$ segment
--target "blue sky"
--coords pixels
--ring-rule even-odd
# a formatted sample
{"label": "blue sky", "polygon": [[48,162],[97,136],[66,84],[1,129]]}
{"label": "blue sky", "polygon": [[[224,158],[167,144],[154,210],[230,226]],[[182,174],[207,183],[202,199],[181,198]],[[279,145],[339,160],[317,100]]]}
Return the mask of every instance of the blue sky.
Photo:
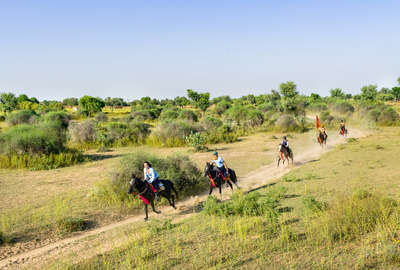
{"label": "blue sky", "polygon": [[25,1],[1,0],[0,5],[0,91],[23,93],[43,99],[60,99],[72,96],[80,97],[87,94],[101,97],[118,96],[131,100],[143,96],[162,98],[184,95],[187,88],[210,92],[212,96],[226,95],[237,96],[263,93],[279,87],[279,83],[290,80],[294,81],[302,93],[318,92],[323,95],[328,94],[329,89],[338,87],[355,94],[363,85],[372,84],[389,87],[393,86],[400,75],[400,1],[218,1],[173,1]]}

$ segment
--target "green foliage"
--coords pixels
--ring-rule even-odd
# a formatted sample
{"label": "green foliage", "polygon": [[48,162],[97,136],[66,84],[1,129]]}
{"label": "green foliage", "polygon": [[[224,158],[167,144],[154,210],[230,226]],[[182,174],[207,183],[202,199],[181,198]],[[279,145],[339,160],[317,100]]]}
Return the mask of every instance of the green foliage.
{"label": "green foliage", "polygon": [[179,116],[179,112],[176,110],[163,110],[160,115],[160,120],[164,121],[173,120],[177,119]]}
{"label": "green foliage", "polygon": [[190,159],[188,156],[174,155],[163,158],[155,156],[146,152],[139,152],[122,157],[119,168],[114,172],[114,176],[112,180],[100,184],[97,188],[96,197],[101,203],[115,205],[122,205],[136,207],[141,206],[141,202],[134,196],[127,194],[130,179],[133,174],[138,178],[143,179],[143,165],[144,161],[149,161],[157,172],[160,179],[166,179],[172,181],[179,194],[180,198],[190,195],[196,194],[207,187],[208,183],[201,175],[201,172]]}
{"label": "green foliage", "polygon": [[179,112],[179,119],[181,119],[196,122],[198,121],[198,117],[196,113],[192,110],[188,109],[184,109]]}
{"label": "green foliage", "polygon": [[149,144],[154,145],[166,146],[170,147],[177,146],[181,146],[185,144],[185,137],[193,132],[197,132],[198,128],[188,121],[177,120],[173,121],[163,122],[156,127],[147,141]]}
{"label": "green foliage", "polygon": [[60,128],[60,127],[53,123],[48,123],[35,126],[37,125],[28,125],[26,124],[15,126],[3,132],[0,136],[0,152],[7,155],[18,154],[18,155],[25,154],[43,154],[58,153],[64,150],[66,139],[65,133]]}
{"label": "green foliage", "polygon": [[0,109],[5,113],[11,112],[12,111],[16,109],[17,105],[17,99],[13,93],[1,93],[0,96]]}
{"label": "green foliage", "polygon": [[99,122],[106,122],[108,121],[108,117],[105,113],[101,112],[98,112],[95,116],[95,120]]}
{"label": "green foliage", "polygon": [[207,143],[213,144],[218,143],[224,142],[225,143],[230,143],[235,142],[238,140],[239,136],[238,132],[232,129],[233,128],[229,125],[225,124],[213,130],[208,130],[207,133]]}
{"label": "green foliage", "polygon": [[152,120],[158,117],[159,113],[157,109],[140,109],[142,110],[138,110],[132,111],[128,118],[128,121],[133,121],[131,120],[138,121]]}
{"label": "green foliage", "polygon": [[7,121],[10,126],[13,126],[23,124],[33,124],[38,118],[37,114],[33,111],[29,110],[20,110],[18,111],[14,111],[7,115]]}
{"label": "green foliage", "polygon": [[87,222],[84,220],[80,218],[74,217],[63,217],[65,218],[58,219],[55,224],[55,231],[56,231],[61,235],[67,234],[71,233],[85,230],[87,227]]}
{"label": "green foliage", "polygon": [[77,106],[78,104],[78,100],[79,99],[75,98],[71,97],[73,98],[67,98],[62,101],[63,105],[68,106]]}
{"label": "green foliage", "polygon": [[354,109],[353,105],[346,101],[337,101],[339,102],[335,102],[332,106],[335,111],[341,114],[349,114],[354,112],[355,111],[355,107]]}
{"label": "green foliage", "polygon": [[84,162],[86,159],[80,151],[74,150],[70,150],[59,153],[41,154],[20,154],[0,155],[0,168],[5,169],[19,169],[42,170],[47,170],[70,166],[75,165],[79,163]]}
{"label": "green foliage", "polygon": [[392,89],[392,93],[396,100],[399,101],[400,101],[400,86],[396,86],[398,87],[393,87]]}
{"label": "green foliage", "polygon": [[72,142],[81,143],[95,142],[96,140],[96,126],[94,121],[90,120],[86,120],[86,121],[80,123],[76,122],[72,122],[69,127],[68,131]]}
{"label": "green foliage", "polygon": [[187,92],[189,99],[192,100],[195,106],[205,112],[210,105],[210,94],[208,93],[199,93],[190,89],[188,89]]}
{"label": "green foliage", "polygon": [[102,111],[101,110],[105,105],[104,101],[103,101],[99,98],[97,98],[89,96],[83,96],[83,97],[79,99],[79,111],[85,115],[90,116],[94,113]]}
{"label": "green foliage", "polygon": [[70,119],[70,116],[66,113],[62,111],[51,111],[53,112],[49,112],[42,117],[42,121],[47,123],[51,122],[55,122],[59,124],[62,127],[66,129],[68,127]]}
{"label": "green foliage", "polygon": [[336,98],[342,99],[345,98],[345,93],[341,90],[343,89],[337,88],[333,89],[330,90],[331,97]]}
{"label": "green foliage", "polygon": [[323,122],[326,125],[332,125],[334,122],[335,121],[335,117],[330,114],[329,111],[325,111],[321,113],[319,118],[322,124]]}
{"label": "green foliage", "polygon": [[325,111],[329,109],[328,108],[326,104],[321,102],[317,102],[315,103],[311,103],[308,108],[312,111],[317,112]]}
{"label": "green foliage", "polygon": [[390,217],[396,209],[397,203],[394,201],[378,195],[363,191],[357,192],[352,196],[348,196],[340,199],[332,203],[327,211],[321,211],[316,214],[317,218],[311,219],[307,225],[307,233],[310,240],[318,243],[325,242],[348,241],[360,238],[367,233],[372,232],[378,226],[384,226],[385,223],[390,222]]}
{"label": "green foliage", "polygon": [[297,87],[295,83],[291,81],[288,81],[288,82],[280,84],[280,91],[281,95],[285,98],[289,98],[290,99],[295,98],[298,94]]}
{"label": "green foliage", "polygon": [[198,132],[194,133],[192,132],[191,134],[185,137],[185,140],[188,145],[194,148],[198,152],[207,150],[207,147],[205,146],[206,142],[206,138],[202,133]]}
{"label": "green foliage", "polygon": [[232,215],[249,216],[265,216],[275,221],[279,215],[277,208],[279,205],[279,198],[271,193],[263,195],[257,192],[252,192],[245,195],[240,192],[235,192],[229,201],[222,203],[217,200],[214,196],[209,196],[205,202],[203,206],[203,212],[206,214],[211,215],[228,216]]}
{"label": "green foliage", "polygon": [[377,89],[377,85],[366,85],[368,86],[363,86],[361,89],[361,95],[362,99],[366,100],[373,101],[375,100],[378,93]]}
{"label": "green foliage", "polygon": [[309,215],[313,215],[320,212],[321,211],[325,211],[327,208],[327,204],[324,202],[317,201],[313,196],[309,195],[306,195],[302,197],[303,211],[304,214]]}
{"label": "green foliage", "polygon": [[277,131],[286,132],[295,131],[300,129],[300,128],[295,119],[293,116],[287,114],[284,114],[280,115],[275,123],[275,128]]}

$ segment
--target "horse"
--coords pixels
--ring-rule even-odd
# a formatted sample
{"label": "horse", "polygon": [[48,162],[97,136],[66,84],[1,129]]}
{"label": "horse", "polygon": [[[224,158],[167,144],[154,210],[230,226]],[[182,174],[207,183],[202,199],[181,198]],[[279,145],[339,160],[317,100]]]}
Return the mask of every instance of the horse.
{"label": "horse", "polygon": [[217,187],[219,188],[219,192],[221,200],[222,200],[222,185],[223,185],[225,181],[230,187],[233,193],[233,189],[232,182],[239,190],[240,188],[237,183],[237,179],[235,171],[231,169],[228,169],[228,174],[227,178],[223,179],[222,173],[214,167],[212,163],[206,162],[206,163],[203,176],[208,176],[208,177],[210,181],[210,187],[209,196],[211,195],[214,188]]}
{"label": "horse", "polygon": [[[156,210],[154,204],[155,197],[155,193],[154,189],[147,181],[143,181],[135,177],[132,177],[129,187],[128,194],[134,193],[134,189],[139,192],[135,194],[141,198],[145,205],[145,213],[146,215],[144,219],[146,222],[148,219],[148,204],[150,204],[152,208],[153,212],[158,214],[162,212]],[[165,189],[159,191],[159,196],[166,198],[171,206],[176,210],[175,201],[175,197],[178,198],[178,194],[172,182],[168,180],[159,180],[164,185]],[[171,193],[174,190],[175,196]]]}
{"label": "horse", "polygon": [[283,161],[283,165],[287,159],[288,163],[288,166],[290,163],[290,158],[292,162],[293,165],[293,151],[290,151],[289,153],[288,149],[281,144],[279,144],[279,155],[278,160],[277,167],[279,167],[280,161]]}
{"label": "horse", "polygon": [[323,133],[319,132],[319,134],[317,138],[317,140],[319,143],[322,148],[325,144],[326,147],[327,138],[329,136],[325,133]]}

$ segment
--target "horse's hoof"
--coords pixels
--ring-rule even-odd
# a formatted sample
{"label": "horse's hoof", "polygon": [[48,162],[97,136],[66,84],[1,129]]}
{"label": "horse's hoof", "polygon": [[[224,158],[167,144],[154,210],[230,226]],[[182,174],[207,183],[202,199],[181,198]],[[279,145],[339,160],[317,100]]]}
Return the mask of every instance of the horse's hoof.
{"label": "horse's hoof", "polygon": [[144,221],[148,221],[148,217],[147,219],[145,216]]}
{"label": "horse's hoof", "polygon": [[160,211],[155,211],[155,213],[160,214],[162,212]]}

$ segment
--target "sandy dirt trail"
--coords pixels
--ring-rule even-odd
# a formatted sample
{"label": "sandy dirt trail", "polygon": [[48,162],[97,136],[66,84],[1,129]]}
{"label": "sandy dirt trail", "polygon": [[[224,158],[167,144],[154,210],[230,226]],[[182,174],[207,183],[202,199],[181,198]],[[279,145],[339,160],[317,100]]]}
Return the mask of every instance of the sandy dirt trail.
{"label": "sandy dirt trail", "polygon": [[[85,240],[90,237],[95,237],[114,229],[119,228],[137,222],[143,222],[144,213],[125,220],[87,231],[75,236],[32,250],[10,257],[0,261],[0,269],[19,269],[27,267],[41,269],[40,265],[47,261],[56,259],[65,254],[74,250],[78,252],[79,248],[83,250],[88,248],[87,244],[79,246],[79,242]],[[321,148],[317,143],[302,153],[295,153],[294,158],[294,165],[284,166],[277,167],[276,163],[261,167],[244,177],[239,177],[238,183],[242,190],[248,191],[271,183],[291,170],[311,161],[318,159],[323,154],[338,145],[345,142],[344,138],[336,134],[332,134],[328,139],[328,148]],[[162,213],[157,215],[149,210],[149,219],[156,218],[171,218],[175,222],[195,214],[194,207],[207,198],[208,192],[192,197],[177,203],[178,211],[166,206],[161,208]],[[352,130],[349,134],[348,138],[357,138],[365,136],[364,132],[360,130]],[[223,188],[223,200],[229,199],[231,192],[228,188]],[[218,190],[214,189],[213,194],[218,196]],[[102,248],[101,252],[106,251]]]}

